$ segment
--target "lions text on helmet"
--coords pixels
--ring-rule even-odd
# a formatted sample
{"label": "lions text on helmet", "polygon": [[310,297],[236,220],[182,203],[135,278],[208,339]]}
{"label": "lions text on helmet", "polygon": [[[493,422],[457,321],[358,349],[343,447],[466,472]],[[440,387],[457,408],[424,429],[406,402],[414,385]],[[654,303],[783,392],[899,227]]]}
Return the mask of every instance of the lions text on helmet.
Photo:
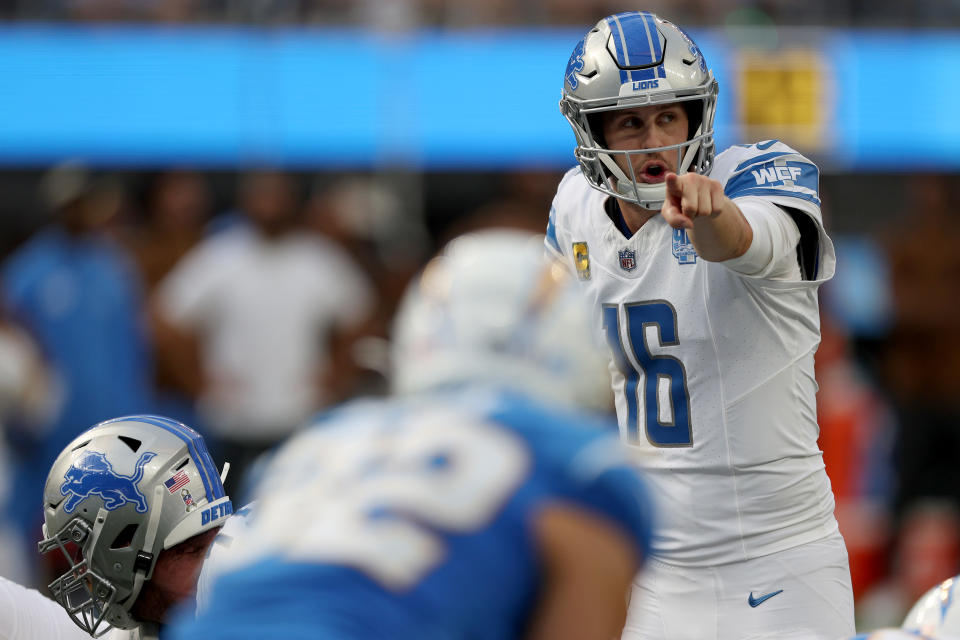
{"label": "lions text on helmet", "polygon": [[[576,156],[584,174],[594,187],[606,193],[648,209],[659,210],[665,199],[665,175],[668,170],[678,174],[689,172],[708,174],[714,159],[713,126],[718,86],[699,49],[679,27],[650,13],[630,12],[611,16],[598,22],[576,46],[568,64],[560,104],[561,111],[572,127],[577,141]],[[604,134],[604,114],[624,110],[658,119],[662,110],[673,110],[669,115],[677,125],[684,125],[679,138],[652,139],[650,146],[639,148],[617,148]]]}

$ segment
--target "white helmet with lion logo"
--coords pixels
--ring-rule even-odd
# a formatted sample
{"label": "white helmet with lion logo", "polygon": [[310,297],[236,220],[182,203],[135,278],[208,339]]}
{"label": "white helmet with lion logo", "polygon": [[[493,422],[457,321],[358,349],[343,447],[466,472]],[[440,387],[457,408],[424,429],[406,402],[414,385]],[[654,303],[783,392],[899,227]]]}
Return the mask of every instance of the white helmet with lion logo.
{"label": "white helmet with lion logo", "polygon": [[41,554],[59,550],[67,561],[68,570],[49,585],[52,596],[81,628],[96,637],[111,627],[130,629],[138,624],[130,612],[145,581],[150,579],[159,553],[207,530],[221,525],[233,509],[202,437],[196,431],[172,419],[158,416],[139,415],[113,419],[97,424],[70,443],[52,465],[44,490],[44,539],[38,544]]}

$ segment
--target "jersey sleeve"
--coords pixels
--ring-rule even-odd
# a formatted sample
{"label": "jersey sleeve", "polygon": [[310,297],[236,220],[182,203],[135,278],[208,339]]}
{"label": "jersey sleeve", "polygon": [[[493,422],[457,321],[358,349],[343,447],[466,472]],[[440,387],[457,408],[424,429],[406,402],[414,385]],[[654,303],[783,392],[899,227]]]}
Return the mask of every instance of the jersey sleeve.
{"label": "jersey sleeve", "polygon": [[579,180],[581,174],[579,166],[568,171],[561,180],[551,205],[545,235],[545,245],[548,255],[561,261],[573,271],[574,267],[573,259],[570,254],[572,250],[568,218],[571,214],[571,202],[574,198],[571,193],[577,180]]}
{"label": "jersey sleeve", "polygon": [[779,141],[772,140],[756,144],[731,148],[717,158],[717,171],[711,175],[724,183],[724,194],[736,202],[748,198],[758,198],[780,207],[792,218],[800,234],[797,250],[800,280],[818,284],[832,277],[835,267],[835,258],[833,245],[823,225],[819,192],[819,169],[811,160]]}
{"label": "jersey sleeve", "polygon": [[517,394],[504,394],[490,416],[495,420],[511,426],[525,440],[535,462],[534,476],[541,492],[539,500],[561,502],[606,520],[624,532],[632,541],[641,558],[647,557],[652,539],[655,509],[644,480],[619,439],[615,420],[610,416],[593,412],[562,410],[547,407]]}
{"label": "jersey sleeve", "polygon": [[558,260],[563,260],[563,253],[561,249],[557,235],[556,224],[556,206],[552,205],[550,209],[545,237],[545,247],[549,256]]}
{"label": "jersey sleeve", "polygon": [[330,319],[336,329],[349,329],[358,325],[368,316],[375,306],[375,294],[371,281],[346,250],[331,240],[323,237],[313,237],[307,245],[313,268],[317,271],[316,282],[321,284],[314,286],[311,295],[318,316]]}
{"label": "jersey sleeve", "polygon": [[650,551],[655,513],[651,496],[640,474],[630,461],[623,446],[617,437],[611,434],[596,439],[579,451],[572,459],[566,469],[570,483],[571,497],[591,511],[602,515],[629,534],[642,560],[647,558]]}
{"label": "jersey sleeve", "polygon": [[28,588],[0,576],[0,635],[3,640],[89,640],[90,636],[76,625],[72,621],[62,607],[36,590]]}
{"label": "jersey sleeve", "polygon": [[163,313],[176,324],[195,330],[203,326],[209,318],[217,298],[215,294],[222,280],[221,276],[230,265],[222,259],[220,247],[206,243],[213,242],[220,243],[220,239],[202,243],[187,254],[160,283],[157,292],[157,298]]}
{"label": "jersey sleeve", "polygon": [[210,603],[215,579],[229,568],[231,558],[235,552],[237,539],[243,536],[249,524],[250,518],[255,508],[255,503],[250,503],[230,516],[225,524],[215,538],[208,550],[198,578],[196,594],[196,610],[198,614],[206,610]]}
{"label": "jersey sleeve", "polygon": [[761,198],[748,196],[738,199],[737,204],[752,230],[753,238],[750,247],[742,256],[724,261],[724,265],[745,276],[757,278],[766,278],[782,280],[798,279],[800,274],[797,258],[797,250],[800,240],[799,228],[791,216],[782,208]]}

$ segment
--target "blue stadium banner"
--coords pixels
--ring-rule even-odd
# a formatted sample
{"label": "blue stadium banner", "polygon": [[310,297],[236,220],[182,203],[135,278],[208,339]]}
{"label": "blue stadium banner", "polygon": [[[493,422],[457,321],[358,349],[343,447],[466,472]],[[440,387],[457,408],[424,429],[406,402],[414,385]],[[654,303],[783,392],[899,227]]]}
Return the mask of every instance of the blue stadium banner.
{"label": "blue stadium banner", "polygon": [[[556,108],[565,66],[581,30],[519,30],[423,31],[401,34],[308,28],[283,28],[11,24],[0,26],[0,84],[0,166],[41,166],[67,158],[102,166],[149,167],[173,164],[229,168],[253,164],[324,169],[400,166],[415,169],[489,169],[531,166],[560,168],[572,164],[573,135]],[[782,31],[772,51],[757,50],[725,31],[693,30],[693,35],[721,83],[717,120],[719,146],[776,136],[810,153],[828,170],[960,170],[960,119],[949,113],[960,101],[960,82],[951,81],[948,70],[960,68],[960,33],[891,31]],[[944,73],[918,73],[917,60],[933,61]]]}

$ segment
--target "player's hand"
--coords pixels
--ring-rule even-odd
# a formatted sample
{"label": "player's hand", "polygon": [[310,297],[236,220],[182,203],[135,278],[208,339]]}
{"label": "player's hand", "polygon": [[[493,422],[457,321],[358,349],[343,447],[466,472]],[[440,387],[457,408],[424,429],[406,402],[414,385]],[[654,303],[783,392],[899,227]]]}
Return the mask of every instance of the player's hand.
{"label": "player's hand", "polygon": [[688,173],[681,176],[671,172],[666,175],[666,199],[661,209],[661,213],[670,226],[677,229],[693,229],[694,219],[702,217],[713,217],[719,214],[729,200],[724,194],[722,185],[718,182],[700,174]]}

